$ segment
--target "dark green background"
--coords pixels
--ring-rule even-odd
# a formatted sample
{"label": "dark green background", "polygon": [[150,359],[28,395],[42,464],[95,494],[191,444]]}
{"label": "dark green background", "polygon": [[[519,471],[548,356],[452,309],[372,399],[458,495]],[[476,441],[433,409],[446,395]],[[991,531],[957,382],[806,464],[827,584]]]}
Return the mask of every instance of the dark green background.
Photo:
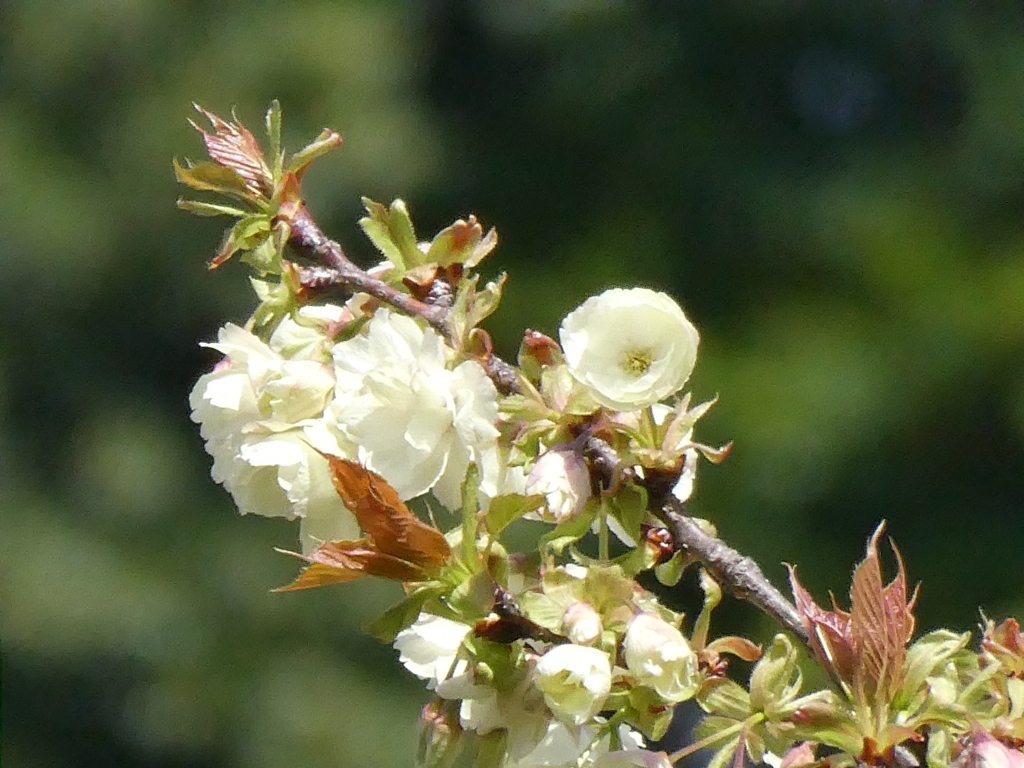
{"label": "dark green background", "polygon": [[[346,145],[313,168],[306,191],[325,228],[366,264],[374,254],[356,229],[360,195],[406,198],[424,237],[470,211],[499,229],[503,242],[487,269],[511,273],[505,305],[490,327],[507,355],[526,326],[554,333],[561,317],[590,294],[617,284],[669,290],[686,308],[704,336],[693,391],[722,399],[700,429],[707,442],[737,441],[726,465],[703,468],[693,506],[782,583],[781,561],[795,562],[815,593],[844,592],[851,567],[876,522],[885,517],[922,589],[918,626],[973,627],[981,605],[994,617],[1024,612],[1024,17],[1017,2],[708,2],[441,0],[403,3],[122,0],[15,0],[0,7],[0,605],[2,612],[4,758],[14,766],[408,766],[424,692],[395,665],[393,652],[356,632],[396,591],[370,584],[284,596],[267,594],[296,570],[270,548],[294,544],[295,528],[284,521],[240,518],[208,476],[209,462],[187,413],[187,391],[214,359],[195,345],[252,310],[244,266],[205,271],[223,224],[175,211],[171,157],[201,155],[198,138],[186,124],[191,100],[258,126],[272,97],[282,100],[287,142],[294,148],[328,125],[342,132]],[[748,609],[728,608],[719,624],[767,639],[772,629]]]}

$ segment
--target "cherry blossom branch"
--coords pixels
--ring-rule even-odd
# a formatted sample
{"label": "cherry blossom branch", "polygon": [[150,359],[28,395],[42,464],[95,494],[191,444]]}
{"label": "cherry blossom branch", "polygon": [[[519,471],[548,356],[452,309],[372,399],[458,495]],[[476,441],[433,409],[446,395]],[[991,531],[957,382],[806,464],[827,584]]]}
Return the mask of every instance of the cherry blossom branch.
{"label": "cherry blossom branch", "polygon": [[770,582],[753,559],[740,553],[703,529],[690,517],[686,515],[682,504],[670,495],[663,509],[667,521],[678,546],[682,546],[706,567],[713,578],[724,588],[735,596],[758,607],[801,641],[814,657],[809,635],[795,606],[780,592]]}
{"label": "cherry blossom branch", "polygon": [[439,332],[447,337],[449,333],[447,322],[448,313],[446,307],[431,305],[420,301],[371,276],[348,259],[340,245],[327,237],[313,219],[307,208],[303,204],[288,220],[291,229],[288,243],[303,257],[326,266],[330,272],[319,268],[313,275],[323,288],[332,283],[348,285],[377,298],[409,314],[421,317]]}
{"label": "cherry blossom branch", "polygon": [[[775,620],[810,649],[810,638],[795,607],[767,579],[756,562],[705,531],[686,515],[681,504],[670,494],[666,494],[662,512],[677,542],[706,567],[714,579],[733,595],[756,606]],[[309,270],[310,281],[318,288],[346,285],[371,295],[409,314],[421,317],[440,333],[449,338],[448,307],[422,302],[373,277],[349,260],[339,244],[326,236],[303,204],[289,219],[291,230],[289,243],[304,259],[324,265]],[[603,488],[614,488],[621,480],[622,466],[614,449],[600,438],[592,436],[587,440],[586,453]],[[506,395],[519,391],[515,369],[495,355],[487,354],[481,363],[499,390]]]}
{"label": "cherry blossom branch", "polygon": [[[449,310],[447,306],[422,302],[373,277],[349,260],[340,245],[327,237],[316,223],[303,204],[288,220],[291,229],[288,242],[303,258],[325,265],[310,269],[307,273],[309,284],[319,289],[343,285],[350,286],[377,298],[411,315],[419,316],[446,338],[452,337],[448,322]],[[515,369],[493,353],[487,353],[478,360],[499,391],[505,394],[518,393],[519,387]]]}

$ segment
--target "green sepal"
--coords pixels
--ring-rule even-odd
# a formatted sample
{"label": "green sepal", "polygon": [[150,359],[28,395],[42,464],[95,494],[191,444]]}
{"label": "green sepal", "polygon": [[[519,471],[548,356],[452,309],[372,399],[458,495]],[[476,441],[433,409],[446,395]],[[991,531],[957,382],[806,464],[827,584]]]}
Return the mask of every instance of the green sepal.
{"label": "green sepal", "polygon": [[503,729],[496,729],[484,735],[477,735],[475,741],[475,755],[472,763],[475,768],[502,768],[506,763],[507,731]]}
{"label": "green sepal", "polygon": [[672,719],[673,707],[665,705],[664,700],[652,689],[645,686],[634,686],[629,693],[629,706],[632,711],[630,719],[643,733],[649,740],[659,740],[665,735]]}
{"label": "green sepal", "polygon": [[425,604],[430,600],[438,598],[450,588],[446,585],[436,582],[429,582],[420,586],[398,603],[388,609],[381,615],[367,624],[363,629],[365,633],[384,643],[389,644],[393,642],[398,633],[412,625],[416,620]]}
{"label": "green sepal", "polygon": [[493,498],[490,503],[484,519],[485,524],[489,533],[496,537],[511,523],[525,514],[542,506],[544,502],[544,496],[539,494],[530,495],[514,494],[507,494]]}
{"label": "green sepal", "polygon": [[362,201],[369,215],[360,219],[359,223],[364,232],[386,259],[390,260],[400,273],[425,263],[424,256],[417,247],[415,232],[405,204],[401,199],[394,200],[389,208],[368,198],[363,197]]}
{"label": "green sepal", "polygon": [[654,571],[655,576],[662,585],[669,587],[673,587],[677,585],[690,561],[681,550],[675,552],[669,560],[655,566]]}
{"label": "green sepal", "polygon": [[594,499],[590,498],[579,515],[558,525],[541,538],[541,544],[559,554],[567,547],[584,536],[588,531],[600,508]]}
{"label": "green sepal", "polygon": [[439,232],[434,238],[430,245],[425,258],[425,263],[435,263],[442,267],[447,267],[460,262],[467,268],[474,268],[497,244],[497,233],[493,228],[484,236],[482,227],[472,215],[468,222],[460,219]]}
{"label": "green sepal", "polygon": [[292,156],[284,172],[293,174],[300,179],[314,160],[340,146],[342,139],[340,135],[329,129],[324,129],[312,142]]}

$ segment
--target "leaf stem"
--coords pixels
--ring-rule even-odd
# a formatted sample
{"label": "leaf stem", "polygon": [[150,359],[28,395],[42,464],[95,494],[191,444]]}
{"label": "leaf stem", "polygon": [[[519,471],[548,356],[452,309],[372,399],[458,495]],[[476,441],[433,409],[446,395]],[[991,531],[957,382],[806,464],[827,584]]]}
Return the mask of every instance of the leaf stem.
{"label": "leaf stem", "polygon": [[701,749],[706,748],[726,739],[748,727],[760,723],[765,717],[764,713],[758,712],[744,720],[737,722],[723,730],[692,743],[669,756],[669,763],[674,763]]}

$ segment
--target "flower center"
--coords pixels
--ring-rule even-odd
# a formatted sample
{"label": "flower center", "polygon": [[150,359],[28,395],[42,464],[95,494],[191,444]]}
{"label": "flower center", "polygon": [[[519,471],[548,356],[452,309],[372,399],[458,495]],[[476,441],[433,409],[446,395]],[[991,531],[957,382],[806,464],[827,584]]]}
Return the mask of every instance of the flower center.
{"label": "flower center", "polygon": [[652,361],[652,353],[650,349],[632,349],[625,352],[620,363],[622,369],[629,374],[638,379],[649,371]]}

